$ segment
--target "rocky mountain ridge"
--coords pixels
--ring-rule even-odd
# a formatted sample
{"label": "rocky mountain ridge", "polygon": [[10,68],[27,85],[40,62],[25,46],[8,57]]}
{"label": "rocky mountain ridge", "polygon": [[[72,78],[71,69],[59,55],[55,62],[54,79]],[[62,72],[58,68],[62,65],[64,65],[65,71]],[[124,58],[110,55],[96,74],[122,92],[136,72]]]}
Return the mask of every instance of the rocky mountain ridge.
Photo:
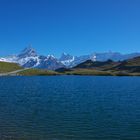
{"label": "rocky mountain ridge", "polygon": [[18,55],[14,55],[6,57],[0,58],[0,61],[6,62],[10,62],[17,63],[22,66],[26,68],[35,68],[44,69],[53,70],[61,68],[71,68],[76,66],[88,60],[90,60],[94,62],[96,61],[100,61],[103,62],[109,60],[109,59],[113,61],[122,61],[133,58],[139,56],[140,56],[140,53],[123,54],[115,52],[97,53],[93,53],[89,55],[75,56],[66,53],[62,53],[61,57],[59,58],[54,57],[56,56],[50,55],[45,56],[41,55],[38,55],[34,48],[33,48],[30,46],[26,48],[19,54]]}

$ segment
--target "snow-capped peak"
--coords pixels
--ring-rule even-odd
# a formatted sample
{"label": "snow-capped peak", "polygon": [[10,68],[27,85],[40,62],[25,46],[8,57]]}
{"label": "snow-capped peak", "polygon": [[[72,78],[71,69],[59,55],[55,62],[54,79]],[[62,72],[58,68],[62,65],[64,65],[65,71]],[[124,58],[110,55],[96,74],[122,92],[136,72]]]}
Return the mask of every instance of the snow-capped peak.
{"label": "snow-capped peak", "polygon": [[34,48],[33,49],[31,45],[29,46],[22,51],[18,56],[19,58],[32,57],[36,57],[37,55],[37,54]]}
{"label": "snow-capped peak", "polygon": [[47,59],[52,59],[50,58],[55,59],[56,59],[54,55],[49,55],[48,54]]}
{"label": "snow-capped peak", "polygon": [[75,57],[71,55],[66,53],[62,53],[62,54],[59,60],[62,61],[63,61],[71,60]]}
{"label": "snow-capped peak", "polygon": [[30,45],[22,51],[19,55],[13,55],[6,57],[4,57],[0,58],[0,61],[6,62],[10,62],[17,63],[24,67],[45,69],[54,70],[58,68],[67,67],[72,67],[77,65],[87,60],[98,61],[106,61],[109,59],[116,61],[129,59],[138,56],[140,56],[140,53],[123,54],[114,52],[100,53],[93,53],[89,55],[76,56],[72,56],[72,55],[66,53],[62,53],[61,57],[58,60],[55,56],[51,55],[46,56],[38,55],[37,54],[34,48]]}
{"label": "snow-capped peak", "polygon": [[66,67],[67,65],[67,67],[71,65],[71,64],[75,59],[75,57],[71,55],[66,53],[62,53],[61,58],[60,56],[59,62],[60,60],[62,64],[63,63]]}

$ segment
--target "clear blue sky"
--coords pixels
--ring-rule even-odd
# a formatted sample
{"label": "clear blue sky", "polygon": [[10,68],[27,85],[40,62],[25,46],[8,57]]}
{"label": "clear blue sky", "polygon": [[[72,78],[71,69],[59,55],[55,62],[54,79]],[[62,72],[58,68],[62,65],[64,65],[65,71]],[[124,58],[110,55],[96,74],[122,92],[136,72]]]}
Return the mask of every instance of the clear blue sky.
{"label": "clear blue sky", "polygon": [[31,42],[33,46],[40,54],[53,54],[59,56],[63,52],[70,53],[74,55],[89,54],[93,52],[117,51],[123,53],[140,51],[140,0],[0,0],[0,56],[17,53],[25,47]]}

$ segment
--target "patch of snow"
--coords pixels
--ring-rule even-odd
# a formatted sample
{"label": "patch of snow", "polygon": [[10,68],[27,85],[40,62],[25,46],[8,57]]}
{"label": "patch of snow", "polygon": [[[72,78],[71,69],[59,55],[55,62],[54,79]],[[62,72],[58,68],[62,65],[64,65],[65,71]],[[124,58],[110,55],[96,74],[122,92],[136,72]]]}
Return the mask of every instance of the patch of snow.
{"label": "patch of snow", "polygon": [[61,61],[61,63],[67,66],[70,66],[73,61],[74,63],[75,57],[73,55],[72,59],[68,59],[68,60]]}
{"label": "patch of snow", "polygon": [[[37,56],[33,57],[28,57],[22,58],[20,59],[19,57],[18,62],[21,66],[22,65],[26,64],[28,61],[32,60],[36,61],[36,59],[38,64],[39,62],[39,57]],[[37,65],[37,64],[36,63],[36,65]]]}
{"label": "patch of snow", "polygon": [[17,63],[17,56],[13,55],[14,56],[10,56],[3,58],[5,57],[1,58],[0,57],[0,61],[5,62]]}

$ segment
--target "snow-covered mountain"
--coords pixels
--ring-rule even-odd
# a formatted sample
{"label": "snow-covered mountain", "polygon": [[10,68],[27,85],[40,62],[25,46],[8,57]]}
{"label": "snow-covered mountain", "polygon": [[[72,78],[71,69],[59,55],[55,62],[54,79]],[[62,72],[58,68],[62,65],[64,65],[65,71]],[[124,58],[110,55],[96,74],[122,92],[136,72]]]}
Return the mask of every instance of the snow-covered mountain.
{"label": "snow-covered mountain", "polygon": [[62,53],[61,58],[60,56],[59,61],[67,67],[71,66],[72,64],[75,60],[75,56],[69,55],[71,54]]}
{"label": "snow-covered mountain", "polygon": [[30,46],[26,48],[17,56],[20,58],[32,57],[36,57],[37,55],[36,51],[35,50],[35,49]]}
{"label": "snow-covered mountain", "polygon": [[6,57],[0,58],[0,61],[9,62],[17,63],[22,66],[24,67],[31,68],[38,68],[43,69],[54,70],[59,68],[66,67],[68,68],[73,67],[79,64],[88,60],[97,61],[106,61],[109,59],[113,60],[114,61],[120,61],[132,58],[139,56],[140,56],[140,53],[123,54],[115,52],[96,53],[95,53],[88,55],[77,56],[73,56],[69,54],[63,53],[59,59],[58,59],[52,55],[45,56],[39,55],[36,53],[35,49],[34,49],[30,46],[26,48],[21,52],[21,53],[17,55],[13,55]]}
{"label": "snow-covered mountain", "polygon": [[0,58],[0,61],[5,62],[12,62],[16,63],[17,61],[17,56],[16,55],[13,55],[9,56]]}
{"label": "snow-covered mountain", "polygon": [[62,53],[61,58],[60,56],[59,61],[65,65],[67,67],[72,67],[77,65],[87,60],[97,61],[96,60],[96,56],[94,55],[89,55],[75,56],[69,55],[71,54]]}
{"label": "snow-covered mountain", "polygon": [[67,55],[62,54],[61,58],[59,59],[61,62],[62,63],[68,67],[73,67],[79,64],[88,60],[97,61],[106,61],[110,59],[110,60],[117,61],[121,61],[133,58],[139,56],[140,56],[140,53],[133,53],[127,54],[123,54],[116,52],[107,52],[103,53],[94,53],[89,55],[75,56]]}
{"label": "snow-covered mountain", "polygon": [[46,68],[52,70],[58,69],[66,66],[63,64],[56,58],[52,55],[48,55],[47,57],[41,56],[39,57],[40,61],[39,65],[36,66],[37,68],[46,69]]}
{"label": "snow-covered mountain", "polygon": [[29,47],[25,48],[19,55],[10,56],[8,57],[0,58],[0,61],[9,62],[17,63],[24,67],[29,68],[38,68],[42,69],[53,70],[63,67],[65,67],[65,65],[64,65],[53,56],[52,55],[44,56],[37,55],[36,51],[31,47]]}

